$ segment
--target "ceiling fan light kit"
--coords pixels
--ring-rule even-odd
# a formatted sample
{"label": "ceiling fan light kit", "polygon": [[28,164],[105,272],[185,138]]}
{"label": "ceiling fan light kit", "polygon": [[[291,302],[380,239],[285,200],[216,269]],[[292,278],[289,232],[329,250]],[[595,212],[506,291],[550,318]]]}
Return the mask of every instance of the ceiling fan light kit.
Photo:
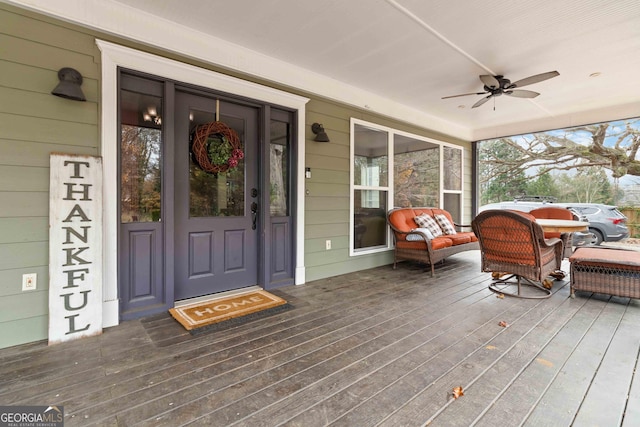
{"label": "ceiling fan light kit", "polygon": [[444,97],[441,99],[445,99],[473,95],[488,95],[475,103],[471,108],[476,108],[486,103],[489,99],[494,98],[503,94],[509,96],[520,98],[534,98],[541,94],[535,91],[516,89],[524,86],[534,84],[558,76],[560,72],[554,71],[550,71],[525,78],[512,83],[510,80],[501,75],[480,75],[479,77],[483,85],[484,92],[469,93]]}

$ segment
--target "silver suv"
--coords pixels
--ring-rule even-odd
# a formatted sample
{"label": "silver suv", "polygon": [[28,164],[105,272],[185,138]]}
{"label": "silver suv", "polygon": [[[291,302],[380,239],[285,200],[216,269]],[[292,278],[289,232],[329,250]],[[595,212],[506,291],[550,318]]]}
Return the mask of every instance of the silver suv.
{"label": "silver suv", "polygon": [[602,204],[580,203],[559,203],[556,205],[566,207],[575,212],[580,216],[584,216],[590,222],[589,231],[595,235],[595,244],[598,245],[603,242],[607,242],[618,241],[629,237],[629,231],[626,223],[627,217],[618,210],[616,206]]}
{"label": "silver suv", "polygon": [[[589,222],[589,231],[593,234],[592,243],[598,245],[603,242],[619,241],[630,236],[626,223],[627,217],[618,210],[616,206],[602,204],[584,203],[556,203],[548,199],[542,198],[534,197],[530,198],[517,199],[513,201],[495,203],[482,206],[479,210],[480,212],[488,209],[509,209],[529,212],[534,209],[544,206],[555,206],[569,208],[581,218]],[[584,237],[574,232],[574,246],[582,246],[584,243]],[[578,238],[582,240],[580,243],[575,240]]]}

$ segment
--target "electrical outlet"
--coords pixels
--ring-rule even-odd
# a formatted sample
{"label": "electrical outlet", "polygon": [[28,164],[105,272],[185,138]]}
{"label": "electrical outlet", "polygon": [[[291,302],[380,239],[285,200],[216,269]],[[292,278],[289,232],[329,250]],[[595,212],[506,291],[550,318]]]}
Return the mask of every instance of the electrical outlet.
{"label": "electrical outlet", "polygon": [[37,286],[37,274],[35,273],[31,273],[27,274],[23,274],[22,279],[22,290],[25,291],[31,290],[35,290]]}
{"label": "electrical outlet", "polygon": [[332,244],[331,240],[326,240],[326,250],[331,250]]}

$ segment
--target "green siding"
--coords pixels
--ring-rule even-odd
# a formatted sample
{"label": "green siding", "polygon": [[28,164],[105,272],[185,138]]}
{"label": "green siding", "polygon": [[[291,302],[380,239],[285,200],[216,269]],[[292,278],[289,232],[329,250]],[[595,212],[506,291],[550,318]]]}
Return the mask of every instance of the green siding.
{"label": "green siding", "polygon": [[[167,53],[106,34],[102,34],[8,5],[0,4],[0,97],[3,101],[0,105],[0,311],[0,348],[47,338],[48,270],[48,217],[49,153],[56,152],[99,155],[99,117],[100,53],[95,44],[96,37],[138,49],[146,49],[150,52],[242,78],[238,73]],[[307,281],[389,264],[393,261],[392,251],[354,257],[349,257],[349,219],[350,121],[352,117],[400,130],[460,145],[465,148],[465,174],[464,205],[469,211],[471,196],[471,162],[470,143],[458,140],[409,124],[302,92],[298,95],[310,97],[306,112],[305,167],[311,168],[312,178],[301,183],[308,192],[305,198],[305,261]],[[75,68],[83,74],[84,82],[82,88],[89,102],[75,102],[51,96],[50,92],[57,83],[57,70],[67,66]],[[21,292],[21,275],[33,272],[38,273],[38,290],[29,292]],[[313,122],[322,122],[331,140],[328,144],[315,142],[310,127]],[[248,80],[282,90],[290,90],[284,86],[249,78]],[[332,239],[332,250],[325,250],[326,239]],[[470,213],[465,211],[465,219],[470,219]]]}
{"label": "green siding", "polygon": [[28,318],[20,318],[16,320],[1,323],[2,332],[2,342],[5,347],[45,340],[48,329],[48,315],[41,315]]}
{"label": "green siding", "polygon": [[[16,268],[46,266],[48,263],[48,240],[41,242],[16,243],[0,245],[0,271]],[[9,284],[1,284],[6,287]]]}
{"label": "green siding", "polygon": [[0,298],[0,323],[9,322],[22,318],[26,319],[41,316],[46,316],[48,312],[48,294],[47,289],[43,290],[39,290],[24,292],[16,295],[11,298]]}
{"label": "green siding", "polygon": [[29,192],[48,191],[49,187],[49,169],[42,167],[8,166],[6,165],[0,165],[0,191]]}
{"label": "green siding", "polygon": [[61,105],[61,98],[52,96],[48,93],[36,93],[18,89],[0,87],[0,98],[5,101],[0,106],[0,112],[7,113],[24,117],[41,117],[49,119],[64,121],[68,121],[73,117],[73,122],[77,122],[87,124],[94,124],[97,117],[97,104],[93,103],[86,104],[86,103],[67,101]]}
{"label": "green siding", "polygon": [[[306,275],[309,282],[323,278],[352,272],[376,267],[393,263],[393,255],[391,251],[387,252],[357,257],[350,259],[346,258],[348,252],[344,253],[344,259],[342,262],[330,263],[318,266],[314,265],[308,266],[306,270]],[[328,270],[332,274],[327,274]]]}
{"label": "green siding", "polygon": [[[0,6],[0,156],[0,348],[48,338],[48,224],[49,156],[50,152],[61,152],[98,155],[98,127],[99,109],[97,104],[100,72],[98,51],[93,36],[79,32],[62,23],[5,5]],[[49,93],[58,82],[57,71],[64,66],[70,66],[80,71],[84,79],[82,88],[88,102],[75,102],[53,96]],[[21,288],[22,276],[26,273],[37,273],[37,290],[24,292]]]}
{"label": "green siding", "polygon": [[[49,202],[49,196],[48,192],[0,192],[0,218],[42,217],[48,222]],[[0,223],[0,234],[9,233]],[[26,229],[17,230],[17,233],[28,232]],[[11,230],[11,232],[16,232],[16,230]]]}
{"label": "green siding", "polygon": [[[16,143],[27,142],[36,142],[87,147],[96,147],[92,154],[97,154],[98,141],[97,143],[98,124],[75,123],[71,121],[63,121],[32,116],[24,116],[4,113],[0,113],[0,139],[5,140],[7,139],[16,141]],[[58,98],[62,102],[76,102]]]}
{"label": "green siding", "polygon": [[309,211],[306,215],[305,221],[307,225],[335,224],[345,222],[344,219],[347,218],[348,223],[349,214],[349,210],[316,210],[314,211]]}
{"label": "green siding", "polygon": [[51,152],[62,153],[70,153],[86,155],[92,155],[96,153],[96,147],[66,145],[62,144],[44,143],[28,141],[4,140],[0,139],[0,153],[2,153],[0,160],[0,165],[24,166],[49,167],[50,160],[49,159]]}
{"label": "green siding", "polygon": [[15,243],[46,241],[48,238],[49,227],[48,222],[48,218],[44,217],[8,217],[6,218],[0,218],[0,229],[4,230],[0,235],[0,244]]}

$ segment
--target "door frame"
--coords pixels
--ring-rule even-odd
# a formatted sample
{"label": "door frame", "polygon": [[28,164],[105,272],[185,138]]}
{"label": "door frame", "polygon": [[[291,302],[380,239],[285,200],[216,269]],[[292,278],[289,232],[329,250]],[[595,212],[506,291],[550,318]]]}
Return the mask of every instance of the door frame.
{"label": "door frame", "polygon": [[310,99],[226,75],[209,70],[97,39],[96,43],[101,52],[102,75],[101,80],[101,129],[100,148],[103,161],[103,271],[102,283],[103,293],[103,327],[116,326],[119,322],[118,271],[118,213],[119,209],[118,190],[118,110],[118,68],[122,67],[176,81],[284,107],[296,111],[296,122],[294,128],[297,155],[296,159],[295,194],[291,197],[297,201],[294,214],[295,220],[295,284],[305,284],[304,247],[304,229],[305,195],[304,190],[305,128],[305,106]]}

